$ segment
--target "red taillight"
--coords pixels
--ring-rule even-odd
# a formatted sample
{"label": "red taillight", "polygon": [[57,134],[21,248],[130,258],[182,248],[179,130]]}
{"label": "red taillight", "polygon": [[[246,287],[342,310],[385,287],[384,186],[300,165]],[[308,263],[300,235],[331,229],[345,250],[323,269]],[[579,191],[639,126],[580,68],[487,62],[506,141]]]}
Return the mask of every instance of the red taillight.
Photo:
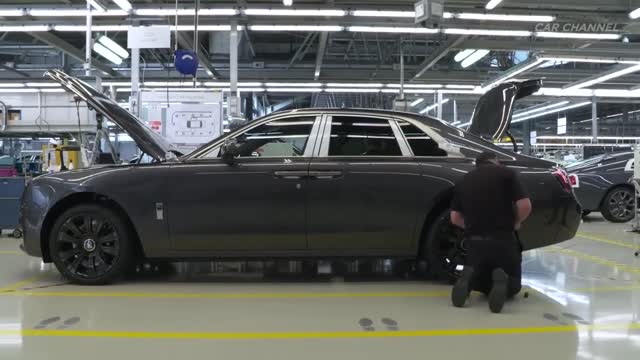
{"label": "red taillight", "polygon": [[575,188],[578,187],[579,187],[579,180],[578,175],[574,174],[571,174],[568,176],[570,185]]}
{"label": "red taillight", "polygon": [[553,172],[553,174],[560,183],[562,186],[563,190],[570,193],[572,190],[572,185],[568,175],[567,174],[563,169],[557,169],[557,170]]}

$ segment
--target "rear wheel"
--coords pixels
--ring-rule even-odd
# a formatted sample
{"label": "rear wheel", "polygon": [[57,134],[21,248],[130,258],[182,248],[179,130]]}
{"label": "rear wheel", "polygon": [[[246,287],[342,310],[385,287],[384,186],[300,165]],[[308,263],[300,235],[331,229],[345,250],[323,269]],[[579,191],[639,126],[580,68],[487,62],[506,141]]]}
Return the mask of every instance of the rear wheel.
{"label": "rear wheel", "polygon": [[608,192],[603,201],[601,208],[601,212],[604,218],[611,222],[618,223],[623,223],[632,220],[634,217],[635,203],[634,205],[635,197],[633,189],[625,187],[617,187]]}
{"label": "rear wheel", "polygon": [[450,223],[450,211],[446,210],[437,217],[430,226],[423,241],[421,258],[426,260],[428,275],[436,279],[453,282],[459,277],[466,261],[466,250],[464,246],[463,235],[463,231]]}
{"label": "rear wheel", "polygon": [[128,225],[118,214],[107,208],[100,206],[87,204],[74,207],[64,212],[54,223],[49,240],[50,255],[58,270],[71,282],[83,285],[98,285],[112,282],[120,278],[133,267],[135,258],[134,238]]}

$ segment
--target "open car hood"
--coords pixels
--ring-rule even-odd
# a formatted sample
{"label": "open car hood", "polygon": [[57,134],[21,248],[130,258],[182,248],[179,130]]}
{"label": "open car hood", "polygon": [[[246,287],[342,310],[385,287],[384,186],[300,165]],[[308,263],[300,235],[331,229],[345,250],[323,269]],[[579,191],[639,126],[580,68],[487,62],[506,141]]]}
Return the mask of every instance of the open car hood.
{"label": "open car hood", "polygon": [[526,97],[538,91],[542,86],[542,80],[527,80],[525,81],[512,81],[503,83],[496,86],[485,93],[478,101],[471,119],[471,124],[468,130],[469,132],[489,140],[496,140],[501,138],[508,130],[511,124],[515,101],[518,99]]}
{"label": "open car hood", "polygon": [[64,89],[73,94],[81,98],[91,108],[118,125],[128,133],[142,151],[157,160],[162,161],[170,158],[174,158],[176,151],[164,138],[147,127],[140,119],[121,107],[113,100],[104,95],[88,84],[61,71],[57,70],[50,70],[45,73],[45,77],[48,77],[61,84]]}

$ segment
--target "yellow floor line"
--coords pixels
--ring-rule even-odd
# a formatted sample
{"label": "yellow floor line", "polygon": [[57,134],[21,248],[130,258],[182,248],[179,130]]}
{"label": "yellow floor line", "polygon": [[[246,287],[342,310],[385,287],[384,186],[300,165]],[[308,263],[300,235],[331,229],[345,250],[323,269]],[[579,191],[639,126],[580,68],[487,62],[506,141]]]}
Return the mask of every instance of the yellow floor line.
{"label": "yellow floor line", "polygon": [[0,294],[17,290],[25,286],[33,283],[41,279],[43,275],[38,275],[15,283],[14,283],[1,288],[0,289]]}
{"label": "yellow floor line", "polygon": [[558,252],[576,257],[582,259],[590,261],[598,264],[615,268],[619,269],[619,270],[640,275],[640,267],[635,266],[633,265],[618,263],[614,261],[607,259],[591,255],[574,250],[573,249],[563,248],[559,246],[553,246],[546,248],[547,251]]}
{"label": "yellow floor line", "polygon": [[577,235],[578,237],[607,244],[614,245],[631,249],[635,250],[639,250],[640,248],[640,243],[639,245],[635,245],[631,243],[627,242],[619,241],[601,237],[595,236],[590,234],[582,233],[578,233]]}
{"label": "yellow floor line", "polygon": [[195,332],[121,331],[83,330],[58,330],[36,329],[10,330],[0,330],[0,335],[7,336],[40,337],[80,337],[103,338],[150,339],[213,340],[280,340],[303,339],[378,338],[401,337],[441,337],[497,335],[535,334],[572,333],[580,330],[603,331],[627,331],[640,329],[640,324],[615,324],[611,325],[577,325],[534,327],[493,328],[449,329],[415,330],[385,331],[375,331],[371,332],[361,331],[311,332]]}
{"label": "yellow floor line", "polygon": [[22,252],[18,251],[0,251],[0,255],[19,255],[23,254]]}

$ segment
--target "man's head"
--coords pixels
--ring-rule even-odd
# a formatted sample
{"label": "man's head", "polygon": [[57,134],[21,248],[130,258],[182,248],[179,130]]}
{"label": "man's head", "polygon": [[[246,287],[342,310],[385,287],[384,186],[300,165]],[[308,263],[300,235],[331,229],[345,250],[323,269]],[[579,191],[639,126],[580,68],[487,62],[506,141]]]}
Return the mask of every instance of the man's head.
{"label": "man's head", "polygon": [[488,165],[499,165],[500,163],[496,154],[492,152],[484,151],[486,152],[482,152],[476,159],[475,162],[477,167]]}

